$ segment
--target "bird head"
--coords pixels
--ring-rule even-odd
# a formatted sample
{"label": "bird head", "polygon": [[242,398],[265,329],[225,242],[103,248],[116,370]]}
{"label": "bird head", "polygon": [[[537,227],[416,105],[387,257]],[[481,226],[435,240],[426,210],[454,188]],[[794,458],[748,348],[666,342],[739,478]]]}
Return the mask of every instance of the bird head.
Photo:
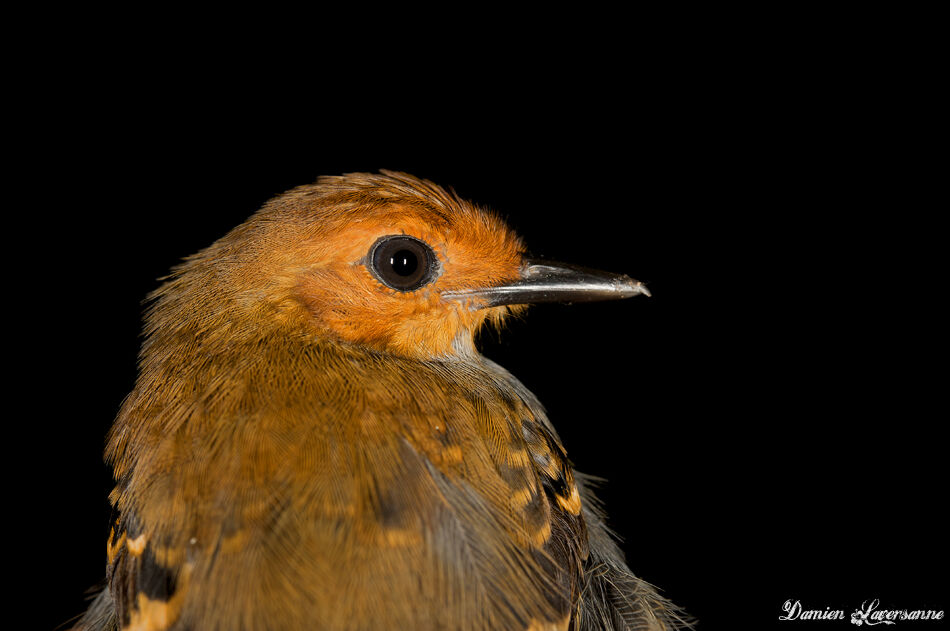
{"label": "bird head", "polygon": [[474,352],[473,336],[485,322],[500,324],[508,314],[534,302],[605,300],[649,293],[642,284],[628,277],[528,259],[522,241],[499,217],[427,181],[404,174],[384,171],[380,174],[354,174],[321,178],[316,184],[298,187],[270,201],[245,223],[180,266],[155,296],[157,300],[149,320],[151,336],[168,335],[175,322],[190,321],[206,336],[223,327],[230,335],[263,333],[274,328],[417,358],[456,357]]}

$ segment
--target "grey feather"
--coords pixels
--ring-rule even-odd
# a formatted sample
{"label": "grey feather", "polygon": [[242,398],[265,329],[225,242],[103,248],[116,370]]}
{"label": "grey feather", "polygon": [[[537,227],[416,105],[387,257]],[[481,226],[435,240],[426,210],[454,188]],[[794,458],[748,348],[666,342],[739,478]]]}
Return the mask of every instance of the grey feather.
{"label": "grey feather", "polygon": [[114,605],[109,589],[107,588],[99,592],[87,610],[79,621],[70,631],[118,631],[119,628],[117,624]]}
{"label": "grey feather", "polygon": [[634,575],[629,569],[613,534],[606,525],[602,505],[590,488],[600,479],[576,472],[575,477],[582,499],[583,513],[588,529],[590,554],[584,569],[584,585],[575,621],[577,631],[671,631],[679,629],[692,629],[695,622],[679,607],[658,593],[657,588]]}

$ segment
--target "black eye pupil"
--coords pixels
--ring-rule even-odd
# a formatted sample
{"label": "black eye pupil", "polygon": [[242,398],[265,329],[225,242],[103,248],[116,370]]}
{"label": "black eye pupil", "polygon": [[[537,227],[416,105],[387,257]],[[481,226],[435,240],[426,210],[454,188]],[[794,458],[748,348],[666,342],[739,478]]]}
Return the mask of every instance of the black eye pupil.
{"label": "black eye pupil", "polygon": [[379,239],[370,250],[368,258],[368,268],[377,279],[390,288],[405,292],[414,291],[434,281],[438,274],[438,259],[430,246],[421,240],[405,235],[390,235]]}
{"label": "black eye pupil", "polygon": [[412,252],[408,250],[400,250],[391,257],[390,261],[393,271],[400,276],[411,276],[417,269],[419,264],[417,256]]}

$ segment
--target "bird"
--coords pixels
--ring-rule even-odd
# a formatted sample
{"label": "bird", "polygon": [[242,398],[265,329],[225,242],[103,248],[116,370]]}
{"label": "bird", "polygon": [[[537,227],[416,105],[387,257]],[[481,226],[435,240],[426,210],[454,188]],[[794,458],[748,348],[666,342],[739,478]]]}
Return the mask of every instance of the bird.
{"label": "bird", "polygon": [[213,244],[179,263],[147,299],[137,379],[108,433],[105,459],[115,477],[105,583],[74,627],[78,631],[436,630],[449,631],[673,630],[691,626],[689,615],[629,569],[592,487],[596,480],[576,471],[542,403],[515,376],[477,351],[479,330],[502,326],[534,303],[609,300],[651,294],[644,284],[627,276],[529,257],[524,242],[497,213],[461,198],[452,190],[402,172],[383,171],[326,176],[277,196]]}

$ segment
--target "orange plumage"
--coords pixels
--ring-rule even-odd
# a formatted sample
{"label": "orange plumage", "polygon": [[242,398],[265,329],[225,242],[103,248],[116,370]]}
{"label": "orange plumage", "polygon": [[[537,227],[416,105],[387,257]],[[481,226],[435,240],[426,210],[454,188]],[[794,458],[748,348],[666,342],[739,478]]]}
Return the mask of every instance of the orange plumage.
{"label": "orange plumage", "polygon": [[181,264],[151,299],[137,385],[124,403],[109,438],[107,454],[118,484],[111,497],[118,515],[108,546],[108,585],[78,626],[83,629],[333,629],[469,629],[516,630],[674,628],[683,622],[675,607],[630,573],[606,531],[595,501],[573,470],[541,404],[511,375],[476,352],[472,337],[487,322],[500,323],[523,303],[559,299],[601,299],[647,292],[632,279],[525,261],[523,244],[499,218],[428,182],[402,174],[330,176],[277,197],[216,243]]}

